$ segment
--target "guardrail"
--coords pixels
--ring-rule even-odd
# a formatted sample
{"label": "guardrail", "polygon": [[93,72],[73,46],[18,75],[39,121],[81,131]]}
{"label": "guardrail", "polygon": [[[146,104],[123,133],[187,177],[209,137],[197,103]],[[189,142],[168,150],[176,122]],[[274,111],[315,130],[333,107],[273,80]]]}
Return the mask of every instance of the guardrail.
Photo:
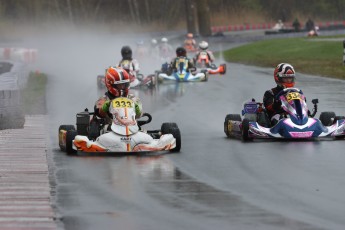
{"label": "guardrail", "polygon": [[21,61],[27,63],[33,63],[36,61],[37,55],[37,49],[22,48],[14,47],[0,47],[0,59],[16,61]]}

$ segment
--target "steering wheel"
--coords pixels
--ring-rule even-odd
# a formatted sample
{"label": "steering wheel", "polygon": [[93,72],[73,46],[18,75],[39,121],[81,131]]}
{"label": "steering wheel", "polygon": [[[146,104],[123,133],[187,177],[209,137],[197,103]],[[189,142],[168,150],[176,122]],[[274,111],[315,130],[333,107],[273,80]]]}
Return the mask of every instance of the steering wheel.
{"label": "steering wheel", "polygon": [[276,101],[277,100],[279,100],[280,96],[281,96],[290,92],[299,92],[300,94],[301,90],[297,88],[286,88],[282,90],[275,96]]}

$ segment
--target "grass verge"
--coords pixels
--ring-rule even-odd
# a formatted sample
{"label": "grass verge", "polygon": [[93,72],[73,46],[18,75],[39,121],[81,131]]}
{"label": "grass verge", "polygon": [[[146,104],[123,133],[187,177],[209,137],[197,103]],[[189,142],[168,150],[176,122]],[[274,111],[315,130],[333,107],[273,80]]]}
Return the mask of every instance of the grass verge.
{"label": "grass verge", "polygon": [[47,77],[44,73],[31,72],[29,75],[27,84],[25,88],[23,89],[21,93],[23,106],[25,113],[26,114],[30,115],[37,114],[46,114],[46,89]]}
{"label": "grass verge", "polygon": [[345,67],[343,64],[343,45],[342,36],[333,36],[331,37],[321,36],[316,38],[295,38],[273,39],[256,42],[231,49],[224,52],[223,54],[226,61],[266,67],[272,67],[272,69],[280,63],[284,62],[292,64],[297,72],[333,78],[345,79]]}

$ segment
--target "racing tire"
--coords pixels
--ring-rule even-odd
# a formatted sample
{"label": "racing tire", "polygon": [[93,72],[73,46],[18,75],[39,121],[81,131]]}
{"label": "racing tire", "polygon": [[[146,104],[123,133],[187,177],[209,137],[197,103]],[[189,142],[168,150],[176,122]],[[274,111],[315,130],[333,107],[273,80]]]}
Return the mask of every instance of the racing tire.
{"label": "racing tire", "polygon": [[178,128],[178,125],[176,123],[172,122],[165,122],[167,123],[163,123],[161,126],[161,133],[164,134],[170,133],[170,129],[173,128]]}
{"label": "racing tire", "polygon": [[254,139],[250,137],[249,136],[249,124],[250,120],[245,118],[244,120],[243,118],[242,125],[242,140],[245,141],[250,141]]}
{"label": "racing tire", "polygon": [[156,71],[155,76],[156,87],[158,87],[160,86],[158,85],[163,83],[163,79],[161,78],[159,78],[159,74],[163,72],[160,71]]}
{"label": "racing tire", "polygon": [[91,140],[96,140],[100,135],[100,125],[99,121],[95,120],[96,121],[91,121],[88,129],[88,138]]}
{"label": "racing tire", "polygon": [[336,114],[333,112],[322,112],[319,117],[319,119],[324,126],[331,126],[333,124],[336,117]]}
{"label": "racing tire", "polygon": [[60,140],[60,132],[61,130],[65,130],[67,132],[71,130],[75,130],[75,126],[73,125],[60,125],[58,133],[59,137],[59,146],[61,151],[66,151],[66,146],[62,145],[61,141]]}
{"label": "racing tire", "polygon": [[180,152],[181,148],[181,136],[179,128],[175,127],[171,127],[170,131],[168,132],[173,135],[176,140],[176,146],[175,148],[170,150],[170,152],[175,152],[173,153]]}
{"label": "racing tire", "polygon": [[228,138],[229,137],[231,136],[228,128],[230,127],[228,125],[230,120],[235,121],[242,121],[241,115],[239,114],[227,114],[225,118],[224,125],[224,131]]}
{"label": "racing tire", "polygon": [[220,64],[222,65],[224,69],[222,73],[220,74],[226,74],[226,69],[227,71],[226,66],[226,64]]}
{"label": "racing tire", "polygon": [[73,145],[73,141],[76,135],[77,135],[77,131],[75,130],[69,130],[68,132],[67,130],[66,137],[66,153],[69,155],[74,155],[78,152],[72,147]]}
{"label": "racing tire", "polygon": [[148,74],[147,78],[150,78],[149,83],[146,83],[146,86],[150,89],[151,89],[155,88],[157,83],[156,82],[157,77],[153,74],[149,75]]}
{"label": "racing tire", "polygon": [[209,73],[208,74],[207,70],[206,70],[201,71],[205,74],[205,79],[202,81],[207,82],[208,81]]}

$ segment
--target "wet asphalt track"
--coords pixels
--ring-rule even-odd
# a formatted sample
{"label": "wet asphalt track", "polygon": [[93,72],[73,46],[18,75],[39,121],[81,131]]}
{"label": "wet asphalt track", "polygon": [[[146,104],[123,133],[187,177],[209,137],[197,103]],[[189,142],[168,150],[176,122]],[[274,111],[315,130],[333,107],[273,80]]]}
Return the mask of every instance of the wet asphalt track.
{"label": "wet asphalt track", "polygon": [[[209,82],[162,86],[155,92],[132,91],[141,95],[145,110],[153,115],[153,122],[145,127],[149,129],[159,128],[162,122],[173,121],[179,125],[182,135],[182,151],[178,154],[138,157],[69,157],[58,150],[57,133],[59,124],[75,124],[75,113],[87,107],[91,108],[98,95],[96,88],[96,75],[119,59],[119,54],[111,55],[108,50],[114,50],[117,54],[123,44],[123,40],[116,41],[111,37],[92,36],[88,37],[76,35],[68,37],[55,37],[55,39],[40,43],[41,70],[50,74],[48,90],[48,108],[51,121],[49,134],[51,143],[49,153],[53,155],[56,185],[55,204],[61,221],[60,226],[65,229],[123,229],[156,230],[196,229],[200,230],[221,229],[343,229],[345,225],[344,215],[345,211],[345,155],[343,149],[345,141],[287,142],[262,142],[244,143],[239,140],[227,139],[223,131],[223,124],[226,113],[240,113],[244,101],[253,97],[261,100],[265,90],[273,86],[272,69],[251,67],[229,63],[226,76],[210,76]],[[345,115],[344,82],[297,74],[297,86],[303,90],[309,102],[314,98],[320,98],[319,111],[333,111],[340,115]],[[157,68],[152,65],[146,64],[145,69]]]}

